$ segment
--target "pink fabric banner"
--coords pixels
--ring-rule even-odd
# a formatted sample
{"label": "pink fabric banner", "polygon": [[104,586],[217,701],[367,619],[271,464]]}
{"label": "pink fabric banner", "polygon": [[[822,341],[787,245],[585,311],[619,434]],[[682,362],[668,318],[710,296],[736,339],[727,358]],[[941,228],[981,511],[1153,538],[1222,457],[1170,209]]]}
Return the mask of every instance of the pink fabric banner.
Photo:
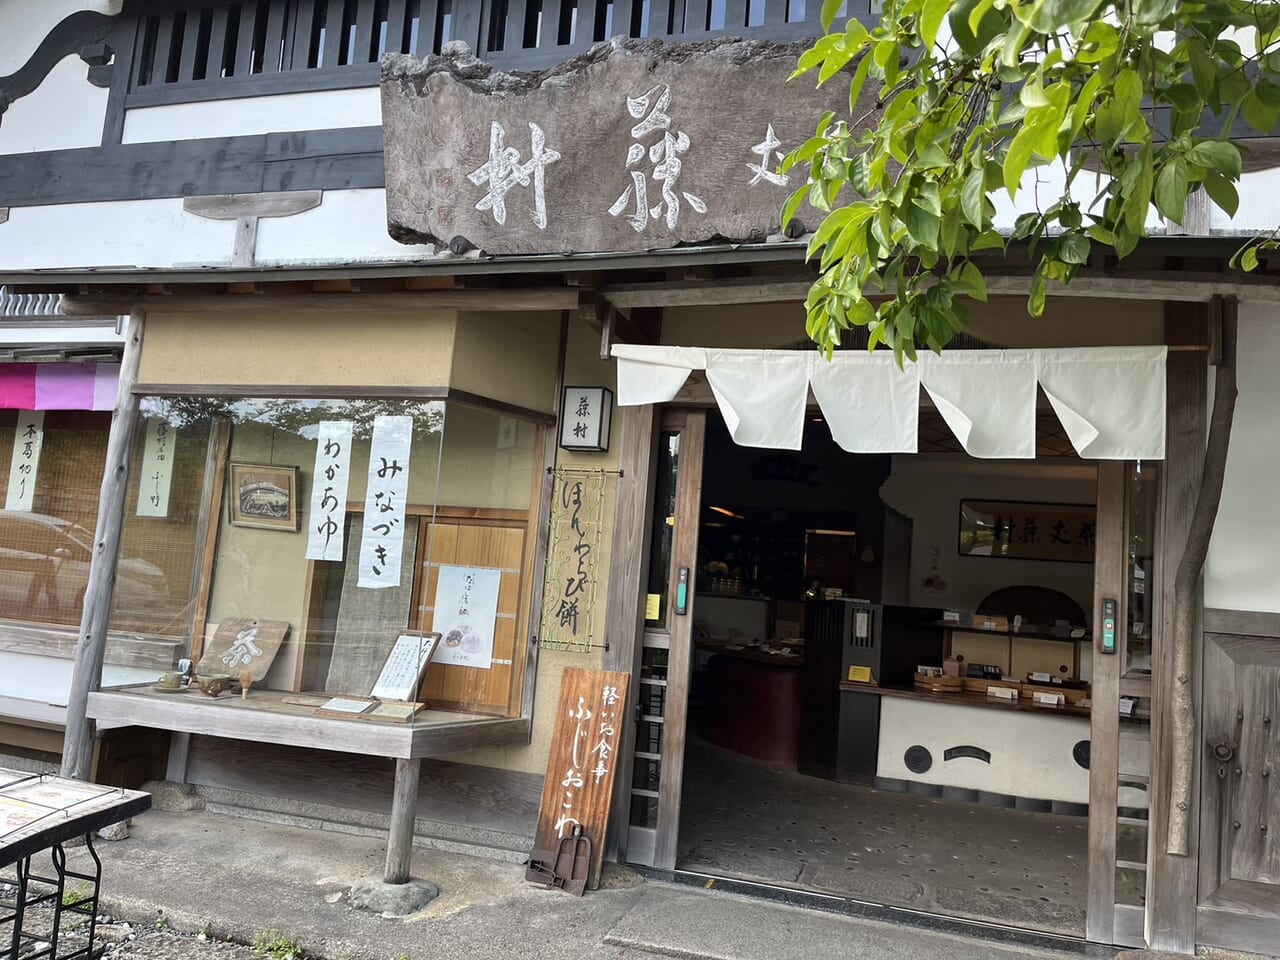
{"label": "pink fabric banner", "polygon": [[0,408],[35,410],[37,364],[0,364]]}
{"label": "pink fabric banner", "polygon": [[35,382],[35,410],[93,410],[95,371],[96,365],[67,363],[63,364],[38,364]]}
{"label": "pink fabric banner", "polygon": [[0,365],[0,409],[51,410],[86,410],[109,411],[114,409],[120,365],[91,363],[15,363]]}

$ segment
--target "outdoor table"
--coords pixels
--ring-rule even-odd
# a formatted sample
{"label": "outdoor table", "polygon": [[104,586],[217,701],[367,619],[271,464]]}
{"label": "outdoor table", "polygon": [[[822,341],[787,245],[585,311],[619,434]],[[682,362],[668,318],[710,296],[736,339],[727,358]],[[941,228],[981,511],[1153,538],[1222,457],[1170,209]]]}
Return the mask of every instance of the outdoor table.
{"label": "outdoor table", "polygon": [[[102,864],[93,846],[92,833],[147,810],[152,803],[149,794],[102,786],[49,775],[26,773],[0,768],[0,870],[16,864],[17,890],[14,906],[0,905],[0,956],[28,960],[89,960],[94,954]],[[63,844],[83,835],[93,865],[91,874],[68,870]],[[67,952],[58,952],[65,915],[87,922],[88,940]],[[47,876],[32,872],[32,858],[49,850],[53,875]],[[52,905],[51,923],[47,914],[31,915],[29,909],[44,904]],[[78,887],[68,894],[68,880],[87,885],[87,891]],[[33,924],[39,916],[39,929]]]}

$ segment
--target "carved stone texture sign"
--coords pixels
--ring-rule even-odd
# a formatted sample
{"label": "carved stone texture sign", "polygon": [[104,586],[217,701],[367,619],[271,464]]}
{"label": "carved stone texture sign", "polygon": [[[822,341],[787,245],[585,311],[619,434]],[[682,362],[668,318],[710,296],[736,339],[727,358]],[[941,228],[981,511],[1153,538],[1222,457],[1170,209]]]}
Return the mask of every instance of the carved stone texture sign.
{"label": "carved stone texture sign", "polygon": [[561,841],[571,837],[576,825],[592,843],[589,889],[594,889],[598,884],[625,715],[630,674],[570,668],[564,672],[536,834],[535,849],[555,850]]}
{"label": "carved stone texture sign", "polygon": [[[383,59],[382,97],[389,231],[400,242],[445,244],[460,237],[491,255],[643,250],[709,242],[761,240],[778,231],[782,204],[801,181],[799,172],[778,172],[784,154],[810,139],[825,110],[848,118],[848,85],[837,80],[815,91],[811,76],[787,82],[805,45],[728,39],[691,45],[619,39],[595,46],[583,56],[541,74],[500,74],[471,56],[389,57]],[[820,222],[820,213],[805,205],[798,218],[811,230]]]}

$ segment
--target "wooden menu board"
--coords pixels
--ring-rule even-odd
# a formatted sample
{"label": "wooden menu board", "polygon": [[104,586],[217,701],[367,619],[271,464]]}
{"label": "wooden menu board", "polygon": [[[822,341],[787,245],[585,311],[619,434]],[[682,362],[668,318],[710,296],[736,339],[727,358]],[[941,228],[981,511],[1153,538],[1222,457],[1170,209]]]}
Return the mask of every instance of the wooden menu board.
{"label": "wooden menu board", "polygon": [[598,887],[607,827],[623,729],[630,676],[624,673],[570,668],[564,672],[554,734],[549,756],[534,848],[555,850],[562,838],[570,837],[575,824],[581,824],[583,835],[592,842],[592,857],[588,889]]}

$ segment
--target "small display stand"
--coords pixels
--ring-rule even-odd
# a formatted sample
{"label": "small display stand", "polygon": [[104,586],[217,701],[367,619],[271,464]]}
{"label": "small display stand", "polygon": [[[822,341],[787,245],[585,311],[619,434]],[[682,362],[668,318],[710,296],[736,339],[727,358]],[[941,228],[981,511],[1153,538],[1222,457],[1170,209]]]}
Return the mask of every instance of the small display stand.
{"label": "small display stand", "polygon": [[[28,960],[90,960],[97,955],[96,930],[102,864],[93,846],[92,833],[150,809],[150,795],[47,775],[30,774],[0,768],[0,869],[16,863],[17,890],[13,904],[0,904],[0,957]],[[92,872],[84,873],[68,869],[64,843],[83,835],[92,864]],[[69,914],[81,931],[87,917],[87,940],[77,936],[72,947],[63,944],[64,920]],[[51,875],[34,872],[32,860],[47,851],[50,856]],[[76,882],[77,889],[68,896],[67,881]]]}

